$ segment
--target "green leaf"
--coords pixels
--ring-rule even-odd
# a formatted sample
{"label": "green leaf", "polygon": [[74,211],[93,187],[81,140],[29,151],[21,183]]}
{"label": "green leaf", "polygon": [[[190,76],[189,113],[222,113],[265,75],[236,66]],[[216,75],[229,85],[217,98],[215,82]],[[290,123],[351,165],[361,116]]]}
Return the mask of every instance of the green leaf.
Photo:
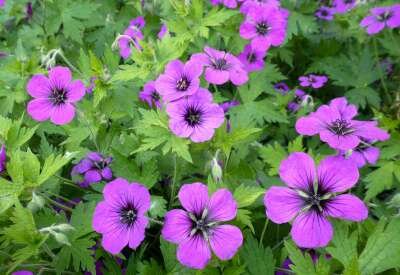
{"label": "green leaf", "polygon": [[45,161],[36,185],[39,185],[43,183],[52,176],[60,169],[64,166],[73,158],[73,154],[68,154],[70,155],[56,155],[58,156],[51,155],[47,157]]}
{"label": "green leaf", "polygon": [[18,198],[21,193],[23,190],[23,185],[8,181],[5,179],[0,177],[0,214],[1,214],[8,209],[17,202],[19,201]]}
{"label": "green leaf", "polygon": [[395,169],[400,169],[400,167],[395,165],[393,162],[387,162],[386,164],[367,175],[364,180],[367,184],[366,186],[367,190],[365,200],[369,200],[377,195],[383,191],[392,187],[394,178],[393,175]]}
{"label": "green leaf", "polygon": [[274,273],[275,262],[272,251],[269,247],[264,248],[251,234],[247,234],[245,238],[245,242],[242,249],[240,250],[240,254],[241,258],[245,263],[248,274],[253,275],[261,275],[259,274],[268,275],[273,275]]}
{"label": "green leaf", "polygon": [[304,253],[299,249],[296,247],[292,241],[286,241],[285,244],[286,249],[293,264],[291,265],[290,266],[291,270],[297,274],[302,275],[316,275],[317,273],[315,269],[315,266],[310,255],[308,253]]}
{"label": "green leaf", "polygon": [[364,109],[368,105],[378,108],[380,105],[381,100],[378,92],[373,89],[369,87],[363,87],[359,88],[355,88],[348,91],[345,94],[348,99],[350,103],[355,104],[355,105]]}
{"label": "green leaf", "polygon": [[376,274],[394,268],[400,268],[400,218],[394,218],[387,224],[383,218],[376,227],[374,233],[370,236],[364,249],[359,258],[359,267],[362,274]]}
{"label": "green leaf", "polygon": [[163,197],[159,196],[151,196],[151,204],[149,212],[152,217],[163,217],[166,212],[166,208],[167,202]]}
{"label": "green leaf", "polygon": [[343,222],[335,222],[334,227],[334,236],[329,246],[326,250],[336,259],[340,261],[345,267],[351,264],[351,261],[358,256],[357,249],[357,244],[358,238],[357,231],[352,232],[354,233],[349,234],[349,229],[348,225]]}
{"label": "green leaf", "polygon": [[249,141],[247,140],[252,140],[259,136],[257,133],[261,132],[261,128],[243,128],[237,127],[233,128],[231,132],[226,131],[225,127],[220,127],[222,128],[218,129],[214,138],[215,142],[215,146],[222,149],[227,157],[231,151],[233,147],[238,147],[244,142]]}
{"label": "green leaf", "polygon": [[253,234],[255,233],[254,228],[251,221],[251,211],[250,211],[246,209],[238,209],[236,219],[239,223],[250,228],[250,229]]}
{"label": "green leaf", "polygon": [[260,148],[259,152],[260,156],[264,161],[266,163],[270,166],[268,173],[269,176],[273,176],[278,175],[278,172],[281,161],[285,158],[286,158],[287,154],[283,147],[278,143],[276,142],[272,145],[270,144],[266,146]]}
{"label": "green leaf", "polygon": [[248,185],[242,184],[234,190],[234,197],[238,204],[239,209],[240,208],[245,207],[252,205],[261,195],[265,193],[264,189],[258,186],[250,186]]}

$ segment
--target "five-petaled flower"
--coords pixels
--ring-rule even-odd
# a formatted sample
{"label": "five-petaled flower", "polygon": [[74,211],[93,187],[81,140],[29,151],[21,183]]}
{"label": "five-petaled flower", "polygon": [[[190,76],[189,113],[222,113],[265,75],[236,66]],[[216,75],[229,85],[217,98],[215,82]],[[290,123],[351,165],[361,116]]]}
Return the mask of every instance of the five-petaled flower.
{"label": "five-petaled flower", "polygon": [[235,226],[222,223],[232,220],[236,217],[237,209],[237,204],[233,197],[232,193],[226,189],[220,189],[213,194],[210,199],[208,192],[208,187],[202,183],[184,184],[180,190],[178,196],[184,210],[180,209],[174,209],[168,212],[165,216],[165,222],[162,231],[163,238],[171,242],[178,244],[177,257],[180,263],[191,268],[203,269],[211,259],[211,249],[220,260],[228,260],[232,258],[243,243],[243,237],[240,229]]}
{"label": "five-petaled flower", "polygon": [[264,58],[266,55],[266,51],[264,50],[253,49],[250,43],[244,47],[244,48],[242,52],[238,55],[238,58],[242,63],[247,72],[259,71],[263,69],[264,67]]}
{"label": "five-petaled flower", "polygon": [[330,21],[334,19],[334,9],[326,6],[322,6],[315,12],[315,16],[319,18],[320,19]]}
{"label": "five-petaled flower", "polygon": [[34,119],[38,121],[44,121],[50,118],[51,122],[58,125],[62,125],[71,122],[75,115],[75,103],[83,98],[86,90],[84,84],[81,80],[72,80],[71,71],[66,67],[57,66],[50,70],[47,77],[41,74],[34,75],[29,81],[27,85],[27,91],[34,99],[29,102],[27,108],[28,114]]}
{"label": "five-petaled flower", "polygon": [[202,66],[194,61],[188,61],[185,65],[179,60],[173,60],[168,63],[166,67],[165,72],[158,77],[155,83],[155,87],[157,91],[161,96],[164,102],[168,103],[182,98],[194,94],[198,90],[200,83],[200,77],[202,73]]}
{"label": "five-petaled flower", "polygon": [[217,104],[212,102],[212,95],[207,89],[199,88],[197,92],[193,95],[167,105],[166,110],[169,117],[169,126],[174,134],[180,137],[190,138],[194,142],[203,142],[211,139],[214,134],[216,128],[220,127],[224,121],[224,110]]}
{"label": "five-petaled flower", "polygon": [[145,236],[145,229],[148,224],[148,218],[144,215],[150,209],[150,194],[147,188],[138,183],[130,183],[126,180],[121,178],[117,178],[105,186],[103,190],[104,200],[97,204],[94,212],[92,224],[94,230],[102,235],[102,245],[105,250],[114,255],[120,253],[126,245],[135,250],[141,243]]}
{"label": "five-petaled flower", "polygon": [[266,193],[264,199],[267,217],[276,223],[280,224],[289,222],[293,220],[291,232],[291,236],[297,245],[304,248],[313,248],[326,246],[332,238],[333,234],[333,229],[328,217],[343,219],[353,221],[362,221],[368,217],[368,209],[360,199],[353,195],[343,193],[351,188],[357,183],[359,176],[358,168],[354,162],[338,157],[328,157],[321,161],[317,169],[312,158],[308,155],[304,153],[292,153],[289,157],[282,162],[279,169],[280,178],[288,187],[273,186]]}
{"label": "five-petaled flower", "polygon": [[391,28],[396,28],[400,27],[400,3],[395,5],[386,7],[375,7],[370,10],[371,15],[367,16],[361,21],[360,26],[366,28],[367,34],[372,35],[378,33],[386,27]]}
{"label": "five-petaled flower", "polygon": [[261,9],[255,8],[250,10],[247,14],[245,21],[241,24],[239,32],[241,37],[245,39],[251,40],[251,44],[254,49],[267,50],[271,46],[279,46],[285,41],[287,22],[287,18],[289,14],[286,10],[273,7],[274,6],[268,6]]}
{"label": "five-petaled flower", "polygon": [[87,187],[92,184],[100,182],[102,180],[111,180],[113,175],[110,167],[109,166],[112,161],[112,157],[104,157],[99,153],[95,152],[91,152],[87,154],[86,158],[82,159],[77,165],[73,167],[71,174],[73,176],[79,175],[83,175],[83,180],[78,183],[82,187]]}
{"label": "five-petaled flower", "polygon": [[333,6],[335,13],[339,13],[340,14],[345,13],[354,8],[357,4],[357,0],[333,0],[332,6]]}
{"label": "five-petaled flower", "polygon": [[314,112],[305,117],[301,117],[296,123],[295,127],[298,133],[302,135],[306,135],[310,136],[319,134],[321,140],[328,143],[331,148],[345,151],[356,148],[361,143],[361,139],[380,141],[388,140],[389,134],[384,130],[377,127],[377,121],[360,121],[352,119],[357,115],[357,110],[356,106],[347,103],[347,99],[343,97],[341,98],[337,98],[332,100],[329,105],[322,105]]}
{"label": "five-petaled flower", "polygon": [[305,76],[299,76],[300,86],[305,87],[311,87],[315,89],[319,89],[319,88],[323,87],[328,80],[328,77],[323,75],[318,75],[312,74]]}
{"label": "five-petaled flower", "polygon": [[231,54],[211,48],[206,46],[204,49],[204,53],[197,53],[192,55],[191,60],[198,62],[205,67],[205,78],[209,83],[218,85],[226,83],[230,80],[233,84],[238,85],[242,85],[248,81],[248,75],[241,61],[236,57]]}

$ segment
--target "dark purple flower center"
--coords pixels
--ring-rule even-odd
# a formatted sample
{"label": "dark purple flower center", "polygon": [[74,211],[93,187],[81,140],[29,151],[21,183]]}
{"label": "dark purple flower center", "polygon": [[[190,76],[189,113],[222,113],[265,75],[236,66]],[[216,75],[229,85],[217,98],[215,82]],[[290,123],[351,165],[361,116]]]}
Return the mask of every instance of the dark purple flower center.
{"label": "dark purple flower center", "polygon": [[50,98],[50,100],[53,104],[54,105],[60,105],[65,103],[67,99],[67,96],[68,92],[64,89],[63,88],[61,89],[55,88],[52,92],[49,98]]}
{"label": "dark purple flower center", "polygon": [[355,130],[351,127],[351,123],[345,120],[341,119],[337,119],[329,126],[329,130],[334,133],[338,135],[343,136],[349,134],[350,134]]}
{"label": "dark purple flower center", "polygon": [[97,169],[102,170],[108,166],[108,162],[104,159],[103,160],[96,162],[94,162],[94,165]]}
{"label": "dark purple flower center", "polygon": [[151,97],[154,102],[155,100],[155,102],[160,100],[160,96],[158,92],[154,91],[151,93]]}
{"label": "dark purple flower center", "polygon": [[202,235],[206,240],[210,234],[210,230],[215,226],[219,223],[218,222],[212,221],[209,219],[208,214],[208,210],[206,207],[201,214],[188,213],[192,223],[190,235],[192,236],[196,234],[202,234]]}
{"label": "dark purple flower center", "polygon": [[188,88],[190,84],[190,81],[186,78],[188,77],[184,76],[182,77],[177,81],[176,85],[176,89],[179,91],[186,91]]}
{"label": "dark purple flower center", "polygon": [[376,16],[377,20],[380,22],[384,22],[388,20],[393,16],[393,12],[390,10],[389,10],[385,11],[385,12],[381,14]]}
{"label": "dark purple flower center", "polygon": [[247,59],[249,63],[253,63],[257,60],[257,56],[253,53],[249,53],[247,57]]}
{"label": "dark purple flower center", "polygon": [[271,28],[270,27],[267,23],[268,22],[262,21],[264,22],[259,22],[256,26],[256,30],[257,34],[264,36],[269,32]]}
{"label": "dark purple flower center", "polygon": [[193,127],[198,125],[201,123],[202,119],[202,114],[203,114],[202,110],[195,106],[192,106],[188,107],[185,114],[184,115],[184,119],[189,125]]}
{"label": "dark purple flower center", "polygon": [[217,70],[227,70],[229,68],[229,64],[227,62],[225,58],[219,58],[214,61],[212,65],[213,65],[213,67]]}
{"label": "dark purple flower center", "polygon": [[323,9],[321,11],[320,9],[320,14],[325,17],[326,16],[330,15],[329,14],[329,12],[327,10]]}
{"label": "dark purple flower center", "polygon": [[131,204],[128,204],[122,208],[119,213],[121,223],[128,226],[132,226],[136,220],[137,218],[137,211],[135,207]]}
{"label": "dark purple flower center", "polygon": [[310,186],[309,190],[305,191],[298,191],[298,194],[303,198],[304,202],[304,209],[307,210],[313,210],[322,213],[326,204],[333,196],[333,195],[326,190],[324,190],[320,187],[318,183],[314,183],[315,185]]}
{"label": "dark purple flower center", "polygon": [[344,3],[347,4],[353,4],[354,0],[344,0]]}

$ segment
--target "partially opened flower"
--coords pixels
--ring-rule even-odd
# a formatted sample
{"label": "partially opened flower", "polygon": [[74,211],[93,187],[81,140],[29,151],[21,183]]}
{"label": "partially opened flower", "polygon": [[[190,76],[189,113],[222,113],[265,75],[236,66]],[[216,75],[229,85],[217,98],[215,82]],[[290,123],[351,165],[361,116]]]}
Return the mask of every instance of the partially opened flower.
{"label": "partially opened flower", "polygon": [[335,13],[339,13],[340,14],[345,13],[354,8],[357,4],[357,0],[333,0],[333,4],[332,5],[335,11]]}
{"label": "partially opened flower", "polygon": [[220,104],[220,107],[223,109],[224,113],[230,112],[228,111],[233,107],[240,105],[240,102],[235,100],[231,100],[233,101],[228,101]]}
{"label": "partially opened flower", "polygon": [[33,275],[33,272],[32,271],[24,270],[18,270],[20,271],[16,271],[11,274],[13,275]]}
{"label": "partially opened flower", "polygon": [[274,85],[274,89],[281,94],[287,94],[290,89],[286,83],[284,82],[279,82]]}
{"label": "partially opened flower", "polygon": [[328,157],[321,161],[320,165],[317,168],[312,158],[308,155],[304,153],[292,153],[289,157],[282,162],[279,169],[280,178],[288,187],[272,186],[266,193],[264,199],[267,217],[276,223],[280,224],[292,221],[291,235],[296,244],[300,247],[307,248],[325,247],[333,237],[333,228],[328,218],[330,217],[353,221],[362,221],[368,217],[368,209],[360,199],[353,195],[343,193],[351,188],[357,183],[359,176],[358,169],[354,162],[338,157]]}
{"label": "partially opened flower", "polygon": [[75,104],[85,96],[85,88],[84,83],[80,80],[72,80],[72,75],[70,70],[66,67],[57,66],[50,70],[47,77],[41,74],[34,75],[29,81],[27,85],[27,91],[34,99],[29,102],[27,108],[28,114],[34,119],[38,121],[43,121],[50,119],[54,124],[61,125],[71,122],[75,115]]}
{"label": "partially opened flower", "polygon": [[213,194],[210,199],[208,192],[208,187],[202,183],[184,184],[180,190],[178,196],[184,210],[180,209],[174,209],[168,212],[165,216],[164,226],[162,230],[162,237],[168,241],[178,244],[177,257],[180,263],[188,267],[198,269],[203,269],[211,259],[211,249],[220,260],[228,260],[232,258],[241,246],[243,241],[242,233],[238,227],[223,223],[235,219],[237,212],[237,204],[233,197],[232,193],[226,189],[220,189]]}
{"label": "partially opened flower", "polygon": [[378,33],[386,27],[391,28],[395,28],[400,27],[400,4],[396,4],[396,5],[384,7],[375,7],[370,10],[371,15],[366,17],[361,21],[360,26],[366,28],[367,34],[372,35]]}
{"label": "partially opened flower", "polygon": [[247,14],[245,21],[241,24],[240,29],[240,36],[245,39],[251,40],[251,44],[254,49],[267,50],[271,46],[279,46],[285,41],[287,22],[288,12],[281,9],[275,8],[270,6],[259,9],[255,8],[250,10]]}
{"label": "partially opened flower", "polygon": [[159,76],[155,83],[155,87],[157,91],[161,96],[164,102],[171,102],[193,94],[198,90],[200,83],[200,77],[202,73],[202,66],[197,62],[193,61],[189,61],[185,64],[178,60],[173,60],[168,63],[165,70],[163,74]]}
{"label": "partially opened flower", "polygon": [[328,80],[328,77],[323,75],[319,75],[311,74],[310,75],[304,76],[299,77],[300,85],[300,86],[305,87],[311,87],[315,89],[319,89],[319,88],[323,87]]}
{"label": "partially opened flower", "polygon": [[118,178],[106,185],[103,190],[104,200],[97,204],[93,216],[92,226],[94,230],[102,235],[102,245],[105,250],[114,255],[120,253],[126,245],[135,250],[141,243],[145,236],[145,229],[148,224],[148,219],[145,215],[150,207],[150,194],[147,188],[138,183],[129,183],[126,179]]}
{"label": "partially opened flower", "polygon": [[162,107],[161,98],[160,94],[158,92],[155,87],[155,81],[149,81],[144,85],[143,89],[139,94],[140,101],[141,100],[145,102],[151,107],[156,106],[154,107],[160,108]]}
{"label": "partially opened flower", "polygon": [[230,80],[233,84],[238,85],[242,85],[248,81],[248,75],[243,65],[239,59],[231,54],[211,48],[206,46],[203,53],[192,54],[191,60],[201,63],[205,68],[205,79],[210,83],[220,85],[225,83]]}
{"label": "partially opened flower", "polygon": [[141,16],[138,17],[131,20],[129,25],[122,35],[118,38],[118,43],[120,50],[120,56],[124,59],[125,59],[129,58],[132,52],[131,45],[133,45],[137,50],[141,50],[141,45],[140,47],[139,41],[143,39],[144,37],[142,32],[141,31],[145,24],[144,18]]}
{"label": "partially opened flower", "polygon": [[87,154],[86,158],[82,159],[77,165],[73,167],[71,174],[72,176],[81,175],[83,176],[83,180],[78,183],[82,187],[87,187],[92,184],[97,183],[103,180],[111,180],[113,175],[110,167],[109,166],[112,161],[112,157],[104,157],[99,153],[95,152],[91,152]]}
{"label": "partially opened flower", "polygon": [[347,150],[356,148],[361,143],[361,139],[380,141],[388,140],[389,134],[384,130],[377,127],[377,121],[360,121],[352,119],[357,115],[357,109],[353,104],[348,104],[346,99],[343,97],[332,100],[329,105],[323,105],[318,108],[317,111],[310,113],[308,116],[302,117],[297,121],[295,127],[298,133],[302,135],[306,135],[310,136],[319,134],[321,140],[328,143],[331,148],[348,151]]}
{"label": "partially opened flower", "polygon": [[308,96],[307,95],[303,90],[297,89],[295,91],[295,96],[294,100],[288,103],[288,109],[293,112],[295,112],[299,110],[302,105],[306,103],[305,100],[306,100]]}
{"label": "partially opened flower", "polygon": [[210,0],[210,1],[213,6],[221,4],[223,4],[225,7],[233,9],[237,7],[238,3],[237,5],[237,0]]}
{"label": "partially opened flower", "polygon": [[240,11],[241,13],[246,14],[252,9],[258,9],[260,10],[264,8],[271,7],[278,8],[280,5],[280,1],[278,0],[241,0],[242,2],[240,9]]}
{"label": "partially opened flower", "polygon": [[174,134],[180,137],[189,138],[194,142],[203,142],[209,140],[213,137],[216,128],[220,127],[224,121],[224,111],[219,105],[212,102],[212,94],[207,90],[199,87],[199,90],[193,95],[172,103],[168,104],[166,110],[169,117],[169,127]]}
{"label": "partially opened flower", "polygon": [[265,50],[261,50],[253,49],[251,45],[249,44],[244,47],[244,48],[242,52],[238,55],[238,58],[242,63],[247,72],[259,71],[263,69],[264,67],[264,57],[266,56],[266,52]]}
{"label": "partially opened flower", "polygon": [[351,150],[345,151],[339,151],[339,154],[348,159],[356,163],[359,168],[363,167],[364,166],[368,163],[369,164],[374,164],[378,161],[380,153],[380,152],[379,148],[373,146],[373,141],[370,141],[362,139],[359,145],[355,148]]}
{"label": "partially opened flower", "polygon": [[164,22],[164,25],[163,23],[158,34],[157,35],[157,36],[160,40],[164,38],[164,37],[168,32],[167,26]]}
{"label": "partially opened flower", "polygon": [[326,6],[322,6],[315,12],[315,16],[319,18],[320,19],[330,21],[334,19],[334,9],[330,8]]}
{"label": "partially opened flower", "polygon": [[6,149],[4,143],[1,147],[0,152],[0,173],[4,171],[6,168],[6,157],[7,159],[6,153]]}

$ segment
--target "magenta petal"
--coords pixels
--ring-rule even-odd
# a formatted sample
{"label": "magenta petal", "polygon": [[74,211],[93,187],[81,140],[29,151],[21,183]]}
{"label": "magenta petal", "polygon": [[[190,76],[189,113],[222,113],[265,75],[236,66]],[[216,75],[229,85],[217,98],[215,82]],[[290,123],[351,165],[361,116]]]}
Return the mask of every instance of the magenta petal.
{"label": "magenta petal", "polygon": [[231,259],[242,245],[243,241],[243,236],[241,231],[238,227],[231,225],[221,225],[213,229],[211,235],[210,240],[210,244],[211,248],[217,257],[222,260],[227,260]]}
{"label": "magenta petal", "polygon": [[363,150],[362,154],[365,159],[366,159],[369,164],[374,164],[378,161],[380,153],[380,150],[378,148],[374,147],[370,147]]}
{"label": "magenta petal", "polygon": [[93,167],[93,163],[89,160],[88,159],[84,159],[81,161],[73,168],[72,173],[73,174],[82,174],[86,172],[92,168]]}
{"label": "magenta petal", "polygon": [[368,216],[368,209],[364,203],[357,197],[349,194],[343,194],[337,196],[330,200],[325,204],[325,208],[326,214],[332,217],[337,218],[353,221],[360,221],[365,220]]}
{"label": "magenta petal", "polygon": [[302,117],[297,120],[295,127],[297,132],[302,135],[308,135],[310,136],[318,134],[323,128],[323,125],[321,121],[316,117],[311,114],[312,115],[310,115],[306,117]]}
{"label": "magenta petal", "polygon": [[359,144],[360,143],[360,139],[355,135],[351,134],[343,136],[333,133],[329,130],[324,130],[320,132],[320,139],[323,141],[328,143],[331,148],[345,151],[347,150],[356,148]]}
{"label": "magenta petal", "polygon": [[28,103],[27,107],[27,111],[30,116],[35,120],[40,121],[44,121],[48,119],[49,119],[53,107],[51,103],[48,99],[33,99]]}
{"label": "magenta petal", "polygon": [[214,135],[215,131],[213,128],[203,127],[200,126],[193,129],[193,131],[190,137],[190,139],[194,142],[198,143],[207,141],[211,139],[212,139],[213,135]]}
{"label": "magenta petal", "polygon": [[148,219],[142,216],[137,218],[133,226],[130,228],[129,233],[129,247],[133,249],[136,249],[141,243],[144,240],[145,236],[145,228],[147,227],[148,223]]}
{"label": "magenta petal", "polygon": [[266,208],[266,214],[269,219],[278,224],[285,223],[290,221],[299,213],[302,208],[304,204],[303,200],[297,193],[297,192],[289,188],[284,187],[272,186],[266,193],[264,197],[264,204]]}
{"label": "magenta petal", "polygon": [[203,269],[207,264],[211,258],[211,251],[207,243],[201,235],[196,235],[180,243],[177,250],[177,257],[180,263],[185,266],[196,269]]}
{"label": "magenta petal", "polygon": [[294,220],[291,231],[291,235],[294,241],[299,247],[306,248],[314,248],[323,247],[327,245],[332,238],[333,234],[333,229],[331,223],[323,216],[319,213],[313,210],[306,212],[301,214]]}
{"label": "magenta petal", "polygon": [[184,208],[188,211],[194,214],[201,214],[206,207],[208,203],[209,199],[208,194],[208,190],[207,186],[199,182],[189,184],[184,184],[180,189],[178,196],[181,203]]}
{"label": "magenta petal", "polygon": [[151,205],[151,200],[149,191],[146,187],[141,184],[133,182],[129,184],[129,187],[125,196],[128,196],[129,201],[132,201],[137,209],[138,213],[138,215],[142,215],[143,214],[149,210]]}
{"label": "magenta petal", "polygon": [[66,103],[61,105],[53,107],[52,112],[50,116],[50,120],[55,124],[60,125],[62,125],[70,123],[73,119],[75,115],[75,108],[72,104]]}
{"label": "magenta petal", "polygon": [[345,159],[341,157],[333,156],[323,159],[317,169],[318,181],[319,185],[329,192],[343,192],[353,187],[357,182],[359,178],[359,172],[356,163],[350,160]]}
{"label": "magenta petal", "polygon": [[67,98],[68,102],[75,102],[81,100],[84,96],[86,92],[86,89],[82,81],[80,80],[75,80],[68,85],[68,93]]}
{"label": "magenta petal", "polygon": [[112,177],[112,169],[111,171],[110,167],[105,167],[101,172],[102,177],[107,180],[110,180]]}
{"label": "magenta petal", "polygon": [[164,225],[162,230],[162,234],[163,238],[171,242],[179,243],[187,238],[190,234],[192,227],[192,221],[184,210],[178,209],[174,209],[166,213],[164,220]]}
{"label": "magenta petal", "polygon": [[50,83],[47,77],[43,75],[34,75],[29,81],[27,85],[27,90],[29,94],[33,97],[38,98],[47,98],[51,92],[51,88]]}
{"label": "magenta petal", "polygon": [[310,156],[305,153],[297,152],[298,153],[293,153],[286,159],[282,161],[279,170],[280,177],[289,187],[303,190],[307,190],[313,183],[315,178],[316,172],[314,160]]}
{"label": "magenta petal", "polygon": [[94,213],[93,212],[92,226],[95,231],[99,233],[104,233],[108,231],[113,225],[113,221],[110,218],[110,207],[105,201],[99,202],[96,206]]}
{"label": "magenta petal", "polygon": [[49,78],[52,85],[58,88],[64,88],[68,86],[71,81],[72,77],[71,72],[69,68],[60,66],[56,66],[49,71]]}
{"label": "magenta petal", "polygon": [[211,197],[208,208],[209,212],[209,216],[210,220],[217,221],[228,221],[234,219],[236,215],[237,211],[237,204],[231,192],[227,189],[220,189],[214,193]]}
{"label": "magenta petal", "polygon": [[129,240],[129,231],[124,227],[126,226],[122,225],[118,224],[119,225],[114,225],[114,226],[113,230],[108,232],[108,233],[103,234],[102,243],[103,248],[110,253],[114,255],[115,255],[121,252],[124,247],[128,244]]}
{"label": "magenta petal", "polygon": [[129,189],[129,182],[126,180],[122,178],[118,178],[114,180],[105,185],[104,189],[103,190],[104,199],[111,204],[117,204],[120,200],[120,198],[127,194],[127,190]]}
{"label": "magenta petal", "polygon": [[205,69],[205,78],[209,83],[214,84],[220,85],[225,83],[229,81],[229,79],[230,75],[228,71],[220,70],[216,70],[209,67]]}
{"label": "magenta petal", "polygon": [[101,181],[101,175],[98,170],[94,169],[92,170],[90,170],[85,173],[84,178],[86,183],[95,183]]}

